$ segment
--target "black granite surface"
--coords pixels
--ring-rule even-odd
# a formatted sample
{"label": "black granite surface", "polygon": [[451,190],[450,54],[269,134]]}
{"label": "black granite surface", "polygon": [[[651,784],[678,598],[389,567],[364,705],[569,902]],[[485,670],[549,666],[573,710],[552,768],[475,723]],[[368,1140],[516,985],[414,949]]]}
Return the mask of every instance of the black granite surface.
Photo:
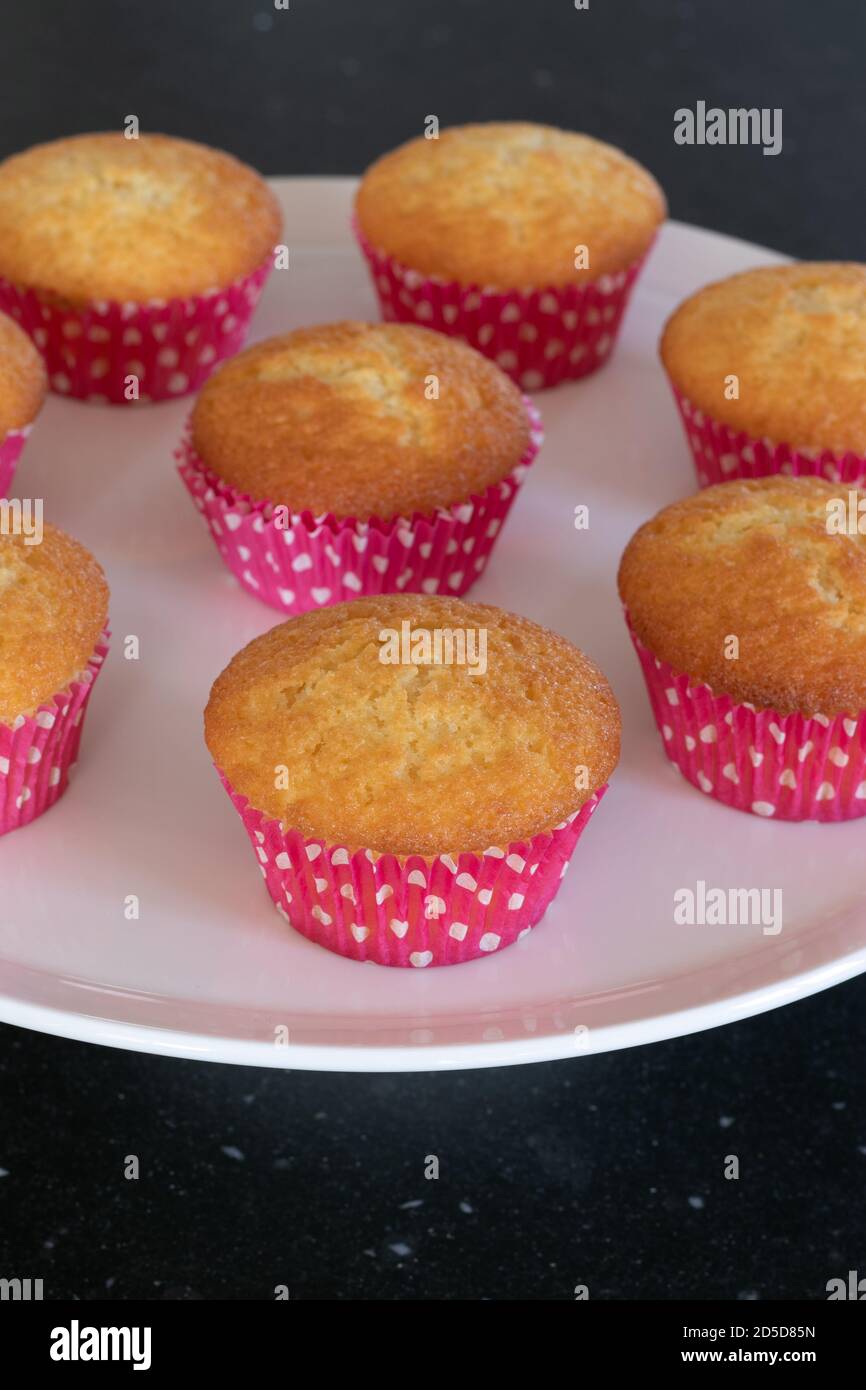
{"label": "black granite surface", "polygon": [[[828,1279],[866,1268],[866,980],[860,979],[779,1011],[692,1038],[570,1062],[464,1074],[379,1077],[276,1073],[141,1056],[0,1027],[0,1276],[43,1277],[46,1298],[267,1299],[283,1283],[300,1299],[570,1299],[579,1283],[596,1299],[821,1299]],[[416,133],[429,112],[446,122],[520,116],[585,129],[624,146],[651,167],[668,190],[673,215],[804,256],[863,258],[866,8],[852,0],[595,0],[581,13],[568,0],[292,0],[286,12],[262,0],[136,0],[132,3],[3,0],[0,10],[0,155],[56,135],[117,125],[132,112],[148,127],[220,144],[269,173],[353,173],[382,150]],[[754,148],[683,148],[673,142],[673,111],[702,99],[710,105],[782,107],[784,146],[775,159]],[[134,1153],[141,1163],[139,1181],[124,1180],[124,1160]],[[727,1155],[740,1158],[739,1181],[722,1176]],[[439,1180],[423,1177],[429,1154],[440,1157]]]}

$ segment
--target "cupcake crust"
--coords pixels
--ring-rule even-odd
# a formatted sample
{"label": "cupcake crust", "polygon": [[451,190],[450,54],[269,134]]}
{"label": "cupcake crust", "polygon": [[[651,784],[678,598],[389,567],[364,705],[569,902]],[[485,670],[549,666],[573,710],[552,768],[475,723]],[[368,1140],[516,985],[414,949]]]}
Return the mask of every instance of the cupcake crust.
{"label": "cupcake crust", "polygon": [[[663,192],[648,171],[614,147],[587,136],[537,124],[506,122],[469,125],[445,130],[437,140],[418,137],[378,160],[365,173],[356,198],[356,213],[361,230],[372,246],[418,272],[467,285],[501,289],[545,288],[580,283],[624,270],[644,255],[667,211]],[[577,246],[589,248],[589,267],[574,267]]]}
{"label": "cupcake crust", "polygon": [[[714,692],[784,714],[854,714],[866,708],[866,536],[828,533],[828,502],[848,501],[849,487],[817,479],[776,477],[719,484],[664,509],[635,534],[624,553],[619,570],[619,592],[637,636],[653,655]],[[738,639],[738,657],[726,658],[726,644],[732,636]]]}
{"label": "cupcake crust", "polygon": [[75,307],[96,300],[143,302],[187,297],[228,285],[256,269],[266,259],[280,235],[281,217],[277,201],[258,173],[224,153],[196,143],[155,134],[127,140],[120,132],[77,136],[37,146],[0,163],[0,277]]}
{"label": "cupcake crust", "polygon": [[[530,437],[529,419],[518,389],[495,365],[465,344],[420,327],[346,322],[303,329],[254,345],[220,367],[204,386],[192,414],[192,443],[200,458],[220,479],[251,498],[321,515],[391,518],[434,511],[482,492],[508,475],[526,452]],[[428,400],[429,384],[434,377],[439,396]]]}
{"label": "cupcake crust", "polygon": [[29,425],[35,418],[42,406],[47,388],[47,378],[42,358],[30,339],[16,323],[5,314],[0,313],[0,444],[9,431]]}
{"label": "cupcake crust", "polygon": [[[826,262],[755,269],[706,286],[681,304],[666,324],[660,347],[661,357],[671,381],[694,406],[734,430],[796,448],[866,454],[866,265]],[[732,374],[738,378],[739,399],[726,399],[726,381]]]}
{"label": "cupcake crust", "polygon": [[20,715],[32,715],[42,703],[66,689],[87,667],[107,621],[109,590],[103,571],[91,554],[79,543],[46,522],[41,544],[26,545],[24,537],[0,534],[0,723],[10,724]]}
{"label": "cupcake crust", "polygon": [[[528,839],[568,818],[608,779],[619,757],[620,714],[609,685],[595,665],[563,637],[494,607],[438,597],[387,595],[316,610],[277,626],[239,652],[214,684],[205,714],[205,736],[214,762],[255,809],[308,836],[343,846],[399,855],[478,851]],[[469,665],[382,663],[382,633],[399,632],[405,620],[414,634],[418,629],[487,632],[486,673],[471,675]],[[288,789],[275,790],[276,771],[288,768]],[[588,787],[576,790],[576,768],[585,766]]]}

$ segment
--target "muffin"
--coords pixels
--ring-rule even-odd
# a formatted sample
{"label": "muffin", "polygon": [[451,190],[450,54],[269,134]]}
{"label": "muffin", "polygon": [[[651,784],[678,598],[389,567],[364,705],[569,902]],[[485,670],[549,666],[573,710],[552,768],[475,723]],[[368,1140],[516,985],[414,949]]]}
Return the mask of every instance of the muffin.
{"label": "muffin", "polygon": [[493,952],[515,941],[539,921],[619,758],[620,716],[615,698],[600,670],[564,638],[496,608],[438,596],[392,595],[360,599],[293,618],[256,639],[236,655],[214,684],[205,714],[205,736],[212,757],[252,842],[277,910],[302,934],[340,954],[387,965],[419,967],[455,963]]}
{"label": "muffin", "polygon": [[421,327],[346,322],[302,329],[258,343],[218,369],[200,394],[178,454],[181,474],[227,565],[250,593],[284,612],[297,613],[364,594],[405,590],[462,595],[480,575],[541,437],[537,415],[504,373],[468,346]]}
{"label": "muffin", "polygon": [[0,533],[0,835],[36,819],[63,794],[77,754],[83,720],[93,683],[107,652],[108,586],[100,566],[82,545],[46,523],[39,538],[37,527],[29,535]]}
{"label": "muffin", "polygon": [[421,323],[464,339],[493,359],[527,391],[547,387],[594,372],[610,354],[631,289],[667,210],[662,190],[647,171],[616,148],[584,135],[529,123],[505,122],[454,127],[436,138],[417,138],[379,159],[363,176],[355,204],[355,227],[386,319]]}
{"label": "muffin", "polygon": [[667,321],[659,350],[679,407],[701,485],[774,474],[821,476],[831,481],[861,482],[866,474],[866,266],[848,263],[801,263],[748,271],[708,286],[686,300]]}
{"label": "muffin", "polygon": [[738,809],[781,820],[846,820],[866,814],[866,538],[857,529],[858,506],[866,513],[866,494],[817,479],[776,476],[717,485],[664,509],[632,537],[619,568],[619,590],[667,755],[690,782],[712,797]]}
{"label": "muffin", "polygon": [[41,408],[46,392],[46,373],[41,357],[26,334],[7,316],[0,312],[0,497],[6,496],[12,482],[17,462],[33,421]]}
{"label": "muffin", "polygon": [[17,319],[45,356],[51,389],[61,394],[120,403],[178,397],[198,388],[219,360],[239,350],[271,264],[271,252],[281,230],[280,210],[273,195],[258,174],[226,154],[195,143],[154,134],[128,139],[118,132],[77,136],[37,146],[0,163],[0,307]]}

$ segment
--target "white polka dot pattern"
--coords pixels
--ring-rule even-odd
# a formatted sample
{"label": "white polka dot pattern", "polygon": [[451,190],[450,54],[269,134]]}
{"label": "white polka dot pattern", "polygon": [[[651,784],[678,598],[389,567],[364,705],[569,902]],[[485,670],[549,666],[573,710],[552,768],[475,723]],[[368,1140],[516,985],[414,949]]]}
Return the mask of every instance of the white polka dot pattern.
{"label": "white polka dot pattern", "polygon": [[696,684],[655,657],[639,640],[629,624],[629,630],[638,655],[665,752],[686,779],[709,796],[733,808],[776,820],[844,821],[866,815],[866,714],[827,716],[784,715],[714,694],[706,684]]}
{"label": "white polka dot pattern", "polygon": [[108,652],[109,633],[106,629],[82,677],[41,706],[33,717],[20,716],[11,727],[0,722],[0,836],[33,821],[57,801],[67,787],[70,773],[76,762],[84,717],[93,685]]}
{"label": "white polka dot pattern", "polygon": [[179,471],[227,566],[246,590],[270,606],[292,615],[364,595],[399,592],[419,592],[460,596],[481,576],[528,467],[533,463],[543,440],[540,417],[530,401],[525,401],[531,424],[530,446],[513,472],[482,494],[431,515],[389,520],[317,517],[308,512],[290,516],[287,527],[271,503],[254,503],[209,472],[192,446],[189,425],[176,455]]}
{"label": "white polka dot pattern", "polygon": [[328,949],[358,961],[413,968],[453,964],[498,952],[537,925],[556,892],[576,844],[607,788],[603,786],[567,821],[525,843],[489,847],[483,854],[443,854],[431,860],[418,856],[375,855],[370,849],[354,851],[310,840],[253,810],[220,773],[221,780],[244,823],[275,907],[294,929]]}
{"label": "white polka dot pattern", "polygon": [[646,256],[623,271],[584,284],[525,291],[502,291],[466,286],[425,276],[372,248],[355,222],[352,227],[367,262],[384,321],[417,323],[460,338],[496,362],[524,391],[536,391],[588,375],[603,365],[612,352],[628,300]]}
{"label": "white polka dot pattern", "polygon": [[50,387],[56,394],[116,404],[134,404],[126,395],[128,375],[138,377],[139,401],[175,399],[199,389],[218,362],[236,353],[244,344],[249,324],[273,263],[270,257],[260,268],[228,287],[185,299],[143,304],[100,301],[78,310],[50,303],[33,290],[23,289],[0,277],[0,307],[29,334],[45,360]]}
{"label": "white polka dot pattern", "polygon": [[737,432],[708,416],[689,402],[676,388],[672,386],[701,487],[744,478],[757,478],[780,474],[788,476],[816,476],[828,481],[863,485],[866,475],[866,458],[851,452],[841,455],[829,450],[799,450],[786,443],[776,444],[769,439],[757,440],[742,432]]}
{"label": "white polka dot pattern", "polygon": [[31,426],[26,427],[9,431],[0,441],[0,498],[6,497],[11,487],[18,461]]}

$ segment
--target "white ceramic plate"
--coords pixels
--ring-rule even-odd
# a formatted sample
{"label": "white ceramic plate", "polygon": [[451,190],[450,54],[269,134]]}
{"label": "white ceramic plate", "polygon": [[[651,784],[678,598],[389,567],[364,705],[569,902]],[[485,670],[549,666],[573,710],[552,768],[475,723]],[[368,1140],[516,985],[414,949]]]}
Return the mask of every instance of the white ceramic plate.
{"label": "white ceramic plate", "polygon": [[[599,376],[538,396],[548,438],[474,597],[525,613],[578,642],[608,673],[623,707],[624,753],[609,793],[579,847],[561,892],[537,931],[497,957],[432,971],[394,970],[344,961],[292,932],[272,908],[238,817],[212,771],[201,735],[201,713],[212,680],[238,648],[280,619],[231,581],[176,475],[171,453],[190,403],[125,411],[50,399],[27,448],[16,480],[19,495],[46,498],[46,515],[91,546],[110,576],[113,648],[90,707],[80,763],[67,796],[41,820],[0,840],[0,1019],[53,1033],[132,1049],[231,1062],[330,1070],[404,1070],[501,1065],[624,1047],[707,1028],[797,999],[866,970],[866,870],[863,865],[864,825],[783,825],[728,810],[695,791],[666,763],[621,615],[614,585],[618,558],[632,531],[658,507],[694,489],[694,472],[655,349],[662,321],[677,301],[708,280],[781,257],[757,247],[672,222],[666,227],[637,289],[614,360]],[[273,275],[254,324],[254,337],[328,319],[377,317],[367,272],[347,232],[352,180],[278,180],[287,215],[292,268]],[[673,893],[700,880],[711,886],[783,889],[783,929],[771,937],[755,926],[677,926]],[[124,660],[125,635],[140,637],[141,660]],[[140,898],[140,920],[126,921],[123,902],[132,893]],[[590,506],[589,531],[573,529],[577,504]]]}

